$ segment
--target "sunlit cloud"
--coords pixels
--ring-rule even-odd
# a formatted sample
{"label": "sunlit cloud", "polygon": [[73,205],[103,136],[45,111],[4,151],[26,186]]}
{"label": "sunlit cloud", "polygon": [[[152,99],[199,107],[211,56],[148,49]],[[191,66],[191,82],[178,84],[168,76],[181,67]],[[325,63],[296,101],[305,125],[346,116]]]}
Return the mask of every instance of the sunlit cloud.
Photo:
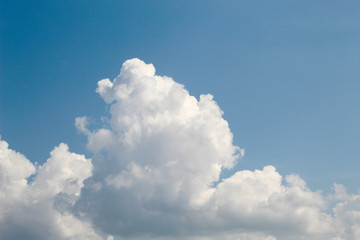
{"label": "sunlit cloud", "polygon": [[221,109],[210,94],[202,95],[198,98],[191,96],[185,87],[169,77],[156,75],[154,66],[132,58],[124,63],[120,73],[113,81],[106,79],[99,81],[96,91],[109,107],[109,118],[101,128],[93,128],[87,116],[76,117],[75,127],[87,137],[87,148],[93,155],[89,160],[83,155],[70,152],[68,146],[63,143],[55,147],[46,163],[37,167],[23,155],[12,150],[3,139],[0,144],[0,239],[118,239],[265,239],[269,240],[280,239],[360,239],[360,196],[347,194],[345,186],[334,184],[334,194],[328,196],[308,188],[305,180],[295,174],[283,176],[271,165],[258,170],[241,170],[226,178],[220,179],[222,170],[233,168],[244,153],[243,149],[233,144],[233,136]]}

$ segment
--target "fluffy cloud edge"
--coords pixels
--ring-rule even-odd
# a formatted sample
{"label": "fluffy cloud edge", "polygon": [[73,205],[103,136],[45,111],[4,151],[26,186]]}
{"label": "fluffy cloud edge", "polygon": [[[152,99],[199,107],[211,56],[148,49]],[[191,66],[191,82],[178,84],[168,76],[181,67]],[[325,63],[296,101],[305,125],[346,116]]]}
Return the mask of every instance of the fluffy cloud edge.
{"label": "fluffy cloud edge", "polygon": [[[0,227],[0,239],[19,239],[25,236],[29,239],[112,239],[116,236],[127,239],[173,239],[196,240],[229,239],[265,240],[284,239],[317,239],[350,240],[360,238],[360,195],[346,193],[346,187],[334,183],[334,193],[325,197],[321,192],[309,189],[303,179],[294,174],[283,176],[271,165],[258,170],[241,170],[226,178],[220,179],[221,170],[232,168],[243,153],[242,149],[233,145],[233,136],[220,108],[210,94],[201,95],[197,101],[184,87],[171,78],[156,75],[154,66],[132,58],[124,63],[119,75],[113,81],[106,79],[99,81],[96,91],[110,107],[110,119],[101,129],[90,129],[88,117],[78,117],[75,121],[76,128],[87,137],[89,150],[95,154],[91,159],[69,151],[69,147],[63,143],[53,149],[47,162],[40,166],[35,166],[23,155],[9,148],[7,142],[0,139]],[[30,175],[33,180],[28,182]]]}

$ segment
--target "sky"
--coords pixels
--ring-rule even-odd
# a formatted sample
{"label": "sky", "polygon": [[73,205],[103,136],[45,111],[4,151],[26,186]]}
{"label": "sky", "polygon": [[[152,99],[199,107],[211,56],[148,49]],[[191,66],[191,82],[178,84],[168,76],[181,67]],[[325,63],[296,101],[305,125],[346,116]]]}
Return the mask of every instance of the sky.
{"label": "sky", "polygon": [[21,239],[25,236],[35,239],[195,239],[358,239],[360,235],[359,155],[360,133],[360,67],[360,3],[356,1],[136,1],[0,1],[0,227],[0,239]]}

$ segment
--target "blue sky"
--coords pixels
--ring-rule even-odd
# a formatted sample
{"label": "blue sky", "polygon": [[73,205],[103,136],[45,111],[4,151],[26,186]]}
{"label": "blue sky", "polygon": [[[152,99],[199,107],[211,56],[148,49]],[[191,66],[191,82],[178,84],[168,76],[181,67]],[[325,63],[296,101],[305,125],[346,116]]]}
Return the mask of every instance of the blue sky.
{"label": "blue sky", "polygon": [[357,189],[359,165],[358,154],[360,134],[359,121],[360,86],[358,65],[360,56],[359,5],[357,1],[305,1],[300,2],[278,1],[223,1],[176,2],[172,1],[108,1],[101,3],[94,1],[10,1],[1,1],[1,135],[15,149],[23,153],[33,161],[42,162],[47,159],[49,150],[61,141],[65,142],[78,152],[85,152],[85,141],[74,129],[74,117],[81,115],[100,116],[106,112],[102,102],[94,92],[98,79],[117,76],[123,60],[135,57],[154,64],[158,74],[170,76],[185,86],[196,98],[202,93],[212,93],[222,109],[233,133],[235,144],[245,148],[246,154],[239,164],[239,168],[259,168],[266,164],[273,164],[283,173],[298,173],[305,178],[312,187],[328,189],[334,181],[344,184],[353,190]]}
{"label": "blue sky", "polygon": [[[351,193],[356,193],[359,188],[360,110],[360,1],[264,1],[44,1],[9,1],[1,0],[0,6],[0,137],[9,144],[10,148],[22,153],[33,163],[44,164],[53,148],[63,142],[69,145],[70,151],[83,154],[88,158],[94,157],[94,151],[87,145],[92,135],[75,128],[75,117],[87,116],[93,129],[101,129],[101,116],[111,118],[108,107],[95,91],[98,81],[105,78],[112,80],[118,75],[123,64],[127,59],[138,58],[155,66],[157,75],[171,77],[177,82],[183,84],[188,91],[199,100],[199,95],[210,93],[224,113],[223,117],[228,123],[234,137],[233,144],[245,149],[245,155],[233,169],[224,171],[221,176],[226,178],[241,170],[261,169],[267,165],[273,165],[281,175],[297,174],[303,178],[312,191],[320,190],[326,194],[331,191],[334,182],[345,185]],[[86,178],[88,173],[83,173],[81,180]],[[141,66],[134,63],[140,70]]]}

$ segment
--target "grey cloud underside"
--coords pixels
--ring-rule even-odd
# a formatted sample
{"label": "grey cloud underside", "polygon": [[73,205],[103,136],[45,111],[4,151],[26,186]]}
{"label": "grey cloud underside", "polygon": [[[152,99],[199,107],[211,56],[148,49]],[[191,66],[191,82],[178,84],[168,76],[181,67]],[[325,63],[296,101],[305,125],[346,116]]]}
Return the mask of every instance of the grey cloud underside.
{"label": "grey cloud underside", "polygon": [[[22,155],[10,149],[5,141],[0,142],[0,239],[22,239],[26,235],[28,239],[111,239],[115,236],[126,239],[182,239],[186,240],[221,239],[271,239],[358,239],[360,235],[360,195],[348,195],[344,186],[336,184],[334,194],[329,196],[310,190],[298,175],[281,176],[273,166],[266,166],[261,170],[250,171],[246,170],[240,171],[225,179],[219,179],[222,169],[233,167],[244,151],[233,144],[233,137],[227,122],[222,117],[223,113],[211,95],[202,95],[197,99],[189,94],[185,87],[168,77],[155,75],[155,67],[138,59],[130,59],[123,64],[120,74],[112,81],[105,79],[98,82],[97,92],[110,107],[110,117],[99,130],[91,128],[87,117],[78,117],[75,122],[77,129],[87,136],[89,150],[94,153],[92,159],[70,152],[66,144],[61,144],[52,151],[49,159],[44,165],[37,168]],[[34,181],[30,184],[26,179],[35,173]]]}

